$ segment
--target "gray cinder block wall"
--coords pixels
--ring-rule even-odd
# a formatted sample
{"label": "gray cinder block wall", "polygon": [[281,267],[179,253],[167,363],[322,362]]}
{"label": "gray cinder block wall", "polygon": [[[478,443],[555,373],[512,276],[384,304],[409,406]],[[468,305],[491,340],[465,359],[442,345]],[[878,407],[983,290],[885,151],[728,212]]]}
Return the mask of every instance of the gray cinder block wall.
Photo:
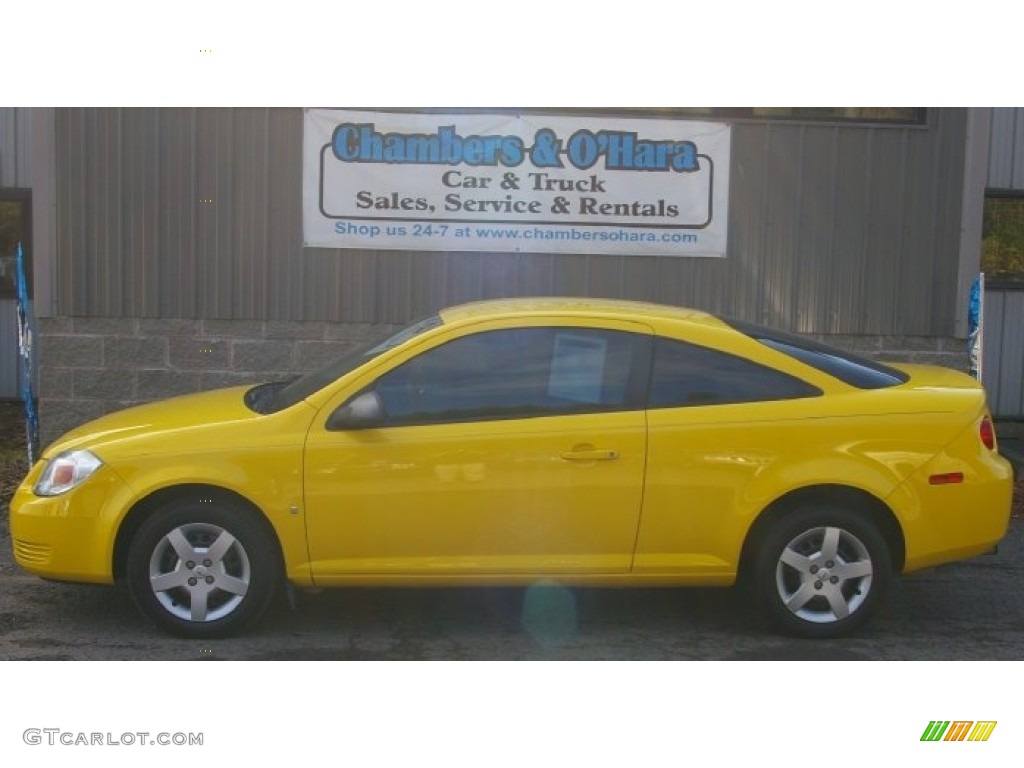
{"label": "gray cinder block wall", "polygon": [[322,367],[365,341],[387,334],[394,326],[308,322],[154,319],[46,318],[40,320],[39,392],[41,425],[40,443],[43,447],[70,429],[106,413],[141,403],[212,389],[277,380]]}

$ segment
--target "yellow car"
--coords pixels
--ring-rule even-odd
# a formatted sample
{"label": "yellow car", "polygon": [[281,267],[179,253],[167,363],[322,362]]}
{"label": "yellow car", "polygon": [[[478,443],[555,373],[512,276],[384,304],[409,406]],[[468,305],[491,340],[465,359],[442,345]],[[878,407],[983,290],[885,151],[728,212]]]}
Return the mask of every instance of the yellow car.
{"label": "yellow car", "polygon": [[983,388],[969,376],[945,368],[872,362],[800,338],[686,309],[639,303],[583,299],[521,299],[483,302],[448,309],[296,380],[185,396],[108,415],[73,431],[48,448],[10,504],[10,526],[16,560],[24,569],[50,579],[126,584],[139,608],[165,630],[188,637],[224,636],[256,620],[283,582],[299,588],[346,586],[528,585],[542,579],[583,586],[747,585],[757,604],[782,630],[809,637],[835,637],[863,624],[893,576],[991,551],[1008,529],[1013,471],[999,454]]}

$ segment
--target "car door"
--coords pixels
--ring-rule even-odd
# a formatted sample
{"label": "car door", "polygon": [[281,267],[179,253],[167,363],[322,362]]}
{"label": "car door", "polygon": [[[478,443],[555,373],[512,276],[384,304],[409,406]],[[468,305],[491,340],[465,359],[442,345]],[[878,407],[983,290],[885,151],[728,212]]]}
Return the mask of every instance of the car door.
{"label": "car door", "polygon": [[807,433],[823,422],[820,410],[821,390],[808,382],[738,355],[669,338],[656,339],[648,404],[649,437],[647,474],[643,515],[632,571],[639,575],[673,575],[699,578],[705,584],[720,576],[722,584],[729,583],[735,574],[740,548],[750,522],[749,509],[772,499],[751,502],[748,495],[757,477],[787,454],[814,450]]}
{"label": "car door", "polygon": [[651,338],[647,328],[631,323],[538,322],[526,328],[476,326],[472,332],[457,331],[425,351],[389,369],[360,390],[376,392],[383,407],[383,422],[368,429],[331,429],[328,418],[318,418],[307,440],[305,475],[308,542],[313,574],[318,584],[345,583],[367,576],[462,578],[624,572],[630,568],[641,506],[647,427],[643,406]]}

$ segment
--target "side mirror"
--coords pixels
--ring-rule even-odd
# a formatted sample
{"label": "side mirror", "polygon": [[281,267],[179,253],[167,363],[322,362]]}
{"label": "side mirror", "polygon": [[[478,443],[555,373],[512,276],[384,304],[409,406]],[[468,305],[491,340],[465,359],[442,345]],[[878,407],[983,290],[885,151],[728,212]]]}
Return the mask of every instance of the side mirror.
{"label": "side mirror", "polygon": [[327,431],[339,431],[369,429],[381,426],[385,420],[385,413],[381,397],[375,391],[368,391],[358,395],[331,414],[326,423]]}

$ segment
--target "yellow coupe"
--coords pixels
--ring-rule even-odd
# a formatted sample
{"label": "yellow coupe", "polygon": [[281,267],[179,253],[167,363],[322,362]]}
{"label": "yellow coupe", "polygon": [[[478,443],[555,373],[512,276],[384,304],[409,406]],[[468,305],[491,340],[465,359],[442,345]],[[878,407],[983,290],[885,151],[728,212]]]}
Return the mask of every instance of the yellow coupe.
{"label": "yellow coupe", "polygon": [[229,635],[258,618],[282,583],[301,588],[344,586],[530,585],[541,579],[582,586],[746,585],[757,604],[780,629],[803,636],[834,637],[852,630],[869,617],[894,575],[989,552],[1007,531],[1012,491],[1012,468],[999,454],[984,391],[973,378],[947,368],[872,362],[801,338],[695,311],[650,304],[593,299],[518,299],[475,303],[444,310],[319,371],[290,381],[201,393],[124,410],[78,428],[48,447],[10,504],[10,525],[16,561],[27,570],[50,579],[126,584],[139,609],[169,632],[196,638]]}

